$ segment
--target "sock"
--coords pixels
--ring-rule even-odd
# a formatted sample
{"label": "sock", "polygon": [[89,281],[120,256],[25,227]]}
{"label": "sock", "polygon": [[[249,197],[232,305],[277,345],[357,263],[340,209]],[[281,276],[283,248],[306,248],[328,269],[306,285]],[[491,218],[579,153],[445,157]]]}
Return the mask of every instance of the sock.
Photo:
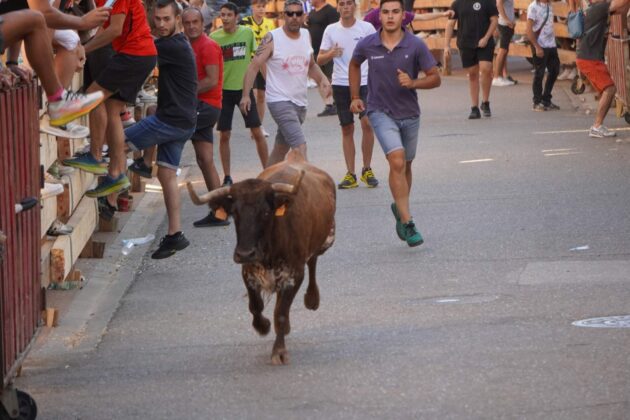
{"label": "sock", "polygon": [[60,88],[56,93],[47,97],[49,102],[55,102],[60,101],[63,97],[64,92],[65,94],[65,90],[64,88]]}

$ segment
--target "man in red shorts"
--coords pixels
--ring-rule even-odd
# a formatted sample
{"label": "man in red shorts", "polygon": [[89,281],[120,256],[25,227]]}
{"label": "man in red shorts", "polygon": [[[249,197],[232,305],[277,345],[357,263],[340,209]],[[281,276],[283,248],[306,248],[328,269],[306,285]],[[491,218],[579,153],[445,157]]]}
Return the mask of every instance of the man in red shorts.
{"label": "man in red shorts", "polygon": [[[613,137],[617,135],[602,124],[615,97],[616,89],[604,60],[607,37],[609,15],[613,13],[627,13],[629,0],[593,0],[585,13],[584,32],[578,43],[576,64],[580,72],[587,77],[592,86],[601,94],[594,123],[589,132],[590,137],[600,138]],[[571,4],[572,9],[576,10],[575,0]]]}
{"label": "man in red shorts", "polygon": [[[148,24],[142,0],[117,0],[113,6],[110,18],[101,31],[85,45],[86,54],[111,43],[115,53],[106,66],[89,88],[88,92],[102,91],[106,98],[105,103],[94,110],[90,115],[91,142],[90,153],[76,158],[64,160],[64,164],[100,175],[106,175],[95,189],[87,191],[86,195],[90,197],[99,197],[108,196],[109,205],[115,205],[116,197],[112,194],[117,193],[129,187],[130,183],[125,173],[127,168],[124,146],[125,138],[120,114],[125,111],[127,103],[135,103],[137,94],[156,65],[157,52]],[[110,162],[108,168],[102,158],[102,149],[107,134]],[[106,0],[96,0],[97,6],[102,6]]]}

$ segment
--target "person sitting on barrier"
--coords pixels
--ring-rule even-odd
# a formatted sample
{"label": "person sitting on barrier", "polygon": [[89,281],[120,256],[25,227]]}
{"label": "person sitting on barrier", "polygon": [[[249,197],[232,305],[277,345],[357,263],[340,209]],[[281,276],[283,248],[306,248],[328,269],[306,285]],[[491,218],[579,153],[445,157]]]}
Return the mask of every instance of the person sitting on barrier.
{"label": "person sitting on barrier", "polygon": [[43,15],[39,12],[30,10],[20,10],[0,14],[0,53],[4,53],[5,45],[10,47],[8,56],[15,59],[7,62],[9,68],[20,76],[28,79],[32,76],[31,72],[18,67],[16,59],[19,53],[14,52],[20,50],[19,45],[24,41],[27,57],[31,66],[39,77],[48,99],[48,112],[50,119],[50,124],[54,126],[61,126],[88,113],[103,101],[103,95],[100,91],[85,95],[65,90],[54,71],[53,58],[45,20]]}
{"label": "person sitting on barrier", "polygon": [[[597,138],[615,137],[616,133],[602,124],[610,108],[616,93],[616,88],[605,61],[605,51],[607,38],[609,15],[614,13],[625,15],[628,11],[630,0],[592,0],[590,6],[585,12],[583,33],[578,43],[576,64],[580,72],[588,79],[591,84],[601,95],[599,101],[594,123],[589,130],[589,136]],[[574,0],[571,5],[572,10],[576,11],[577,7]]]}

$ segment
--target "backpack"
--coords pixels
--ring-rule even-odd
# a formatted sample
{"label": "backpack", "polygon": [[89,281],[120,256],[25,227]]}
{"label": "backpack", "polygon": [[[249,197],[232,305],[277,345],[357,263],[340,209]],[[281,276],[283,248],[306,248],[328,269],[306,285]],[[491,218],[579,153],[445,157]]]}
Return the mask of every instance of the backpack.
{"label": "backpack", "polygon": [[579,8],[576,12],[570,11],[567,16],[567,20],[568,34],[570,38],[574,39],[578,39],[583,36],[584,30],[584,12]]}

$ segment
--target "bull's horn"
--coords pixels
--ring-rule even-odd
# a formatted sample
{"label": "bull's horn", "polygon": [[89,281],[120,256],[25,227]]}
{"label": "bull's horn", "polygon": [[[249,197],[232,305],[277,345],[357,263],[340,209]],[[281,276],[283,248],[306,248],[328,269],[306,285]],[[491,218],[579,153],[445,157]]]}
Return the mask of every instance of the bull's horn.
{"label": "bull's horn", "polygon": [[230,187],[228,186],[219,188],[199,196],[195,190],[191,182],[187,182],[187,188],[192,201],[196,205],[202,205],[207,203],[214,199],[220,198],[226,196],[230,194]]}
{"label": "bull's horn", "polygon": [[297,180],[293,184],[281,183],[272,183],[272,189],[277,192],[281,192],[289,194],[295,194],[298,190],[301,184],[303,178],[305,174],[305,170],[300,170],[297,176]]}

